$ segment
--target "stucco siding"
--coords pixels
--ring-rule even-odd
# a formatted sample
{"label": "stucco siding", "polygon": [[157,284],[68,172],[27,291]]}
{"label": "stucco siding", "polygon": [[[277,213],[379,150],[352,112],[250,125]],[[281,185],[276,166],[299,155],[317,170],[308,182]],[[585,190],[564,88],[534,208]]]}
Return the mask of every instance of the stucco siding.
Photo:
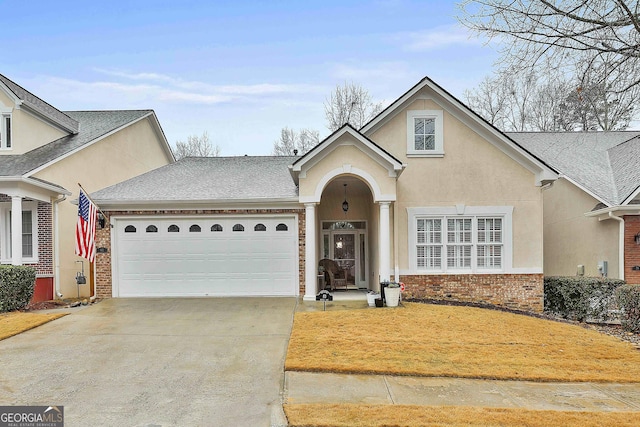
{"label": "stucco siding", "polygon": [[0,108],[7,108],[11,109],[11,127],[12,145],[11,149],[0,150],[0,155],[17,155],[22,154],[67,135],[67,133],[22,109],[15,109],[15,103],[2,91],[0,91]]}
{"label": "stucco siding", "polygon": [[[373,179],[379,186],[380,193],[386,195],[395,194],[395,178],[389,176],[388,170],[374,160],[367,154],[354,145],[338,145],[322,159],[322,161],[310,167],[306,172],[306,177],[300,179],[300,198],[309,197],[314,195],[320,181],[328,174],[332,171],[339,168],[344,168],[344,165],[350,165],[352,169],[356,169],[364,171],[371,175]],[[356,142],[346,135],[339,142],[351,144]]]}
{"label": "stucco siding", "polygon": [[[61,292],[65,295],[76,295],[75,273],[80,268],[76,261],[82,260],[74,255],[75,245],[74,236],[77,217],[77,205],[70,203],[78,197],[78,180],[89,193],[90,193],[164,165],[171,161],[163,147],[164,142],[160,142],[148,119],[143,119],[66,158],[42,170],[35,177],[59,184],[74,194],[59,204],[59,244],[60,280]],[[81,288],[81,295],[89,295],[88,285]],[[85,259],[85,270],[87,274],[88,264]]]}
{"label": "stucco siding", "polygon": [[585,271],[585,276],[600,276],[597,269],[598,261],[608,261],[608,277],[619,278],[619,259],[618,255],[619,229],[618,222],[613,220],[600,221],[594,217],[585,217],[585,213],[590,211],[600,202],[564,178],[557,180],[553,186],[543,192],[545,209],[544,216],[544,275],[557,275],[576,276],[578,265],[584,265]]}
{"label": "stucco siding", "polygon": [[397,183],[397,207],[399,238],[399,269],[405,272],[409,269],[408,226],[407,208],[463,205],[468,206],[513,206],[513,269],[531,272],[541,272],[543,263],[542,212],[542,196],[540,188],[535,186],[534,175],[445,110],[443,115],[444,137],[444,156],[433,158],[409,157],[407,153],[407,110],[444,110],[430,99],[416,100],[402,112],[396,115],[371,136],[372,140],[384,147],[394,156],[408,165]]}
{"label": "stucco siding", "polygon": [[22,154],[53,141],[54,141],[69,134],[24,111],[14,109],[12,113],[12,143],[13,147],[10,151],[11,154]]}

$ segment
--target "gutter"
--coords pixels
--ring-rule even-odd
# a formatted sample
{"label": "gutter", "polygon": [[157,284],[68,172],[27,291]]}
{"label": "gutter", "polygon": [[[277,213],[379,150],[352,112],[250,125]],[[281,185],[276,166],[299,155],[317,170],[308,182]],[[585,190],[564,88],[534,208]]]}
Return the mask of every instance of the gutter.
{"label": "gutter", "polygon": [[619,246],[618,250],[619,264],[619,279],[624,280],[624,238],[625,226],[624,219],[616,215],[610,210],[607,217],[603,218],[599,218],[599,222],[600,221],[611,219],[618,221],[619,225]]}
{"label": "gutter", "polygon": [[54,260],[54,298],[62,298],[63,294],[60,293],[60,268],[59,253],[60,249],[59,236],[59,203],[64,201],[67,197],[66,195],[62,195],[62,198],[58,198],[53,201],[54,211],[54,252],[53,256]]}

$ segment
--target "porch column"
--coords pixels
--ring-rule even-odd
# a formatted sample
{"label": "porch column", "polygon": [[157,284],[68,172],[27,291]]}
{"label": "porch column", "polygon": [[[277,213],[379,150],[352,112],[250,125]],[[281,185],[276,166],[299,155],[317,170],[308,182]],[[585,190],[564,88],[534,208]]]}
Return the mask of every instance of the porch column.
{"label": "porch column", "polygon": [[11,239],[12,265],[23,265],[22,258],[22,196],[12,196],[11,219]]}
{"label": "porch column", "polygon": [[317,282],[316,237],[317,233],[316,228],[316,203],[305,203],[305,294],[303,299],[306,301],[315,301],[315,298],[317,290]]}
{"label": "porch column", "polygon": [[379,281],[390,281],[390,202],[379,202],[380,209],[379,214]]}

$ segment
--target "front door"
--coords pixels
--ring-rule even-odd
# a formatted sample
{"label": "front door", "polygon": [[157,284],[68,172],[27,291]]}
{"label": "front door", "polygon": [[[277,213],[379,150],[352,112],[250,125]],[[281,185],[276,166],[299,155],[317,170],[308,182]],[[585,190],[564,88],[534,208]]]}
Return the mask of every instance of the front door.
{"label": "front door", "polygon": [[366,229],[334,229],[339,227],[332,226],[330,230],[325,231],[322,241],[323,248],[322,249],[323,258],[329,258],[335,260],[342,269],[344,273],[340,278],[345,279],[347,288],[354,289],[364,289],[368,288],[367,272],[367,252]]}
{"label": "front door", "polygon": [[356,271],[357,261],[356,232],[332,232],[333,242],[333,247],[334,251],[333,258],[342,269],[344,274],[343,278],[346,279],[346,284],[348,288],[357,288],[356,277],[357,279]]}

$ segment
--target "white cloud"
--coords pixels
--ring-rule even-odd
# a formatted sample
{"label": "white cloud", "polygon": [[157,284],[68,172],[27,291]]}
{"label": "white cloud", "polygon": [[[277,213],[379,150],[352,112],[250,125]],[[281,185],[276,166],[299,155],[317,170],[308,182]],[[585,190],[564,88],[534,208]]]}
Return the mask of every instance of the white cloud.
{"label": "white cloud", "polygon": [[437,27],[422,31],[401,33],[395,36],[396,41],[401,42],[406,50],[415,51],[420,51],[441,49],[456,45],[479,46],[483,44],[483,40],[473,36],[469,31],[459,25],[447,25]]}
{"label": "white cloud", "polygon": [[190,81],[162,74],[146,72],[138,73],[132,73],[124,71],[96,68],[94,70],[102,74],[127,80],[143,81],[189,92],[195,91],[198,93],[185,93],[184,99],[196,99],[199,97],[191,95],[200,95],[203,102],[208,103],[210,97],[215,100],[217,95],[223,94],[228,96],[220,98],[227,100],[231,100],[233,96],[265,96],[283,94],[294,94],[319,93],[325,89],[321,86],[302,84],[285,84],[263,83],[248,85],[216,85],[200,81]]}

